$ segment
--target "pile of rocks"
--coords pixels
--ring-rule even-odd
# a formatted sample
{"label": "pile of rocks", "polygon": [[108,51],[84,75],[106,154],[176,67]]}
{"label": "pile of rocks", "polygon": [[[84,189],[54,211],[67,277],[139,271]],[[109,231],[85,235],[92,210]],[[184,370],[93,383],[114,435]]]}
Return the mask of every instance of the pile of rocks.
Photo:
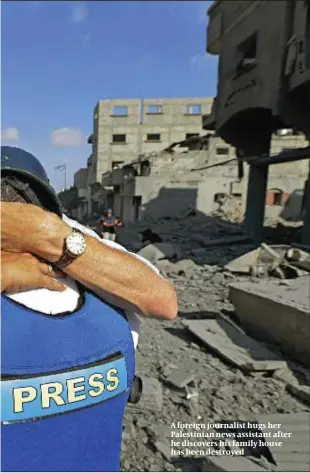
{"label": "pile of rocks", "polygon": [[244,206],[242,197],[234,196],[228,194],[224,194],[218,198],[218,202],[219,206],[212,214],[212,216],[221,218],[226,221],[241,223],[244,217]]}

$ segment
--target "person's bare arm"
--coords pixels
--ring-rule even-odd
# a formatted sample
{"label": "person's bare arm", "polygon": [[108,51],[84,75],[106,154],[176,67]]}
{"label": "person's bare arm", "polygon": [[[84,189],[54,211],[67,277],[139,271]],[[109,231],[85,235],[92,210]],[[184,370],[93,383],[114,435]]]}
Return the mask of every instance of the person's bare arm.
{"label": "person's bare arm", "polygon": [[16,253],[9,253],[1,252],[1,293],[5,292],[12,293],[20,292],[35,289],[44,288],[56,291],[62,291],[66,289],[66,286],[62,284],[54,278],[60,276],[60,273],[56,271],[50,272],[49,264],[39,261],[37,257],[30,254]]}
{"label": "person's bare arm", "polygon": [[[63,271],[86,286],[95,291],[99,289],[106,295],[106,299],[112,302],[116,298],[125,302],[137,311],[147,316],[163,319],[174,319],[177,315],[178,308],[176,294],[174,288],[145,264],[130,254],[108,247],[90,236],[86,236],[88,246],[85,254],[74,261]],[[28,252],[39,256],[52,263],[57,261],[62,255],[64,239],[71,233],[72,229],[57,216],[29,204],[9,203],[2,203],[1,209],[2,221],[1,233],[2,237],[2,249],[15,252]]]}

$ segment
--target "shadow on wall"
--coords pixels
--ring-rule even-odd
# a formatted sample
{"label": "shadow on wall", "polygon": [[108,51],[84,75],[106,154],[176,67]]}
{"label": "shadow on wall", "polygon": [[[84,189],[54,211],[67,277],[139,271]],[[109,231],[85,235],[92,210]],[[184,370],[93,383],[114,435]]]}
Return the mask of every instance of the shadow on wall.
{"label": "shadow on wall", "polygon": [[158,196],[142,207],[142,219],[146,218],[150,218],[155,220],[163,218],[175,218],[190,209],[197,209],[198,189],[196,188],[168,188],[164,187],[159,190]]}
{"label": "shadow on wall", "polygon": [[295,189],[291,194],[287,200],[283,209],[280,214],[280,218],[289,222],[298,222],[303,220],[303,207],[304,191],[301,189]]}

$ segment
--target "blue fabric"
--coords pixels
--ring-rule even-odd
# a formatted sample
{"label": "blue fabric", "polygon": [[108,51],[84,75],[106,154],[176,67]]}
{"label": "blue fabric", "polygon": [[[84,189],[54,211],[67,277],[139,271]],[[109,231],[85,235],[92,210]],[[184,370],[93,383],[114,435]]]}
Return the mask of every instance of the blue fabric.
{"label": "blue fabric", "polygon": [[135,357],[132,337],[129,325],[124,313],[104,303],[93,294],[86,292],[84,306],[72,314],[61,316],[47,316],[23,307],[3,296],[1,297],[2,309],[2,346],[1,371],[3,377],[29,377],[47,375],[67,370],[69,374],[78,367],[100,364],[106,358],[120,352],[126,363],[128,384],[128,388],[116,396],[89,407],[35,420],[1,425],[1,466],[3,471],[119,471],[122,428],[124,411],[133,382]]}

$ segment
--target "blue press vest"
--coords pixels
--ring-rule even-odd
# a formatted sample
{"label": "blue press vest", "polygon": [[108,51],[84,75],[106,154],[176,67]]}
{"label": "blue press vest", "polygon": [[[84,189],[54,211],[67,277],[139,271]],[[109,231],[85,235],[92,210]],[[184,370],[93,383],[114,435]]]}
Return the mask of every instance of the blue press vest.
{"label": "blue press vest", "polygon": [[123,312],[104,303],[92,293],[86,291],[84,304],[81,308],[67,315],[49,316],[24,307],[1,295],[2,310],[1,407],[1,471],[118,471],[120,467],[120,453],[124,411],[133,382],[135,366],[135,353],[129,324]]}

